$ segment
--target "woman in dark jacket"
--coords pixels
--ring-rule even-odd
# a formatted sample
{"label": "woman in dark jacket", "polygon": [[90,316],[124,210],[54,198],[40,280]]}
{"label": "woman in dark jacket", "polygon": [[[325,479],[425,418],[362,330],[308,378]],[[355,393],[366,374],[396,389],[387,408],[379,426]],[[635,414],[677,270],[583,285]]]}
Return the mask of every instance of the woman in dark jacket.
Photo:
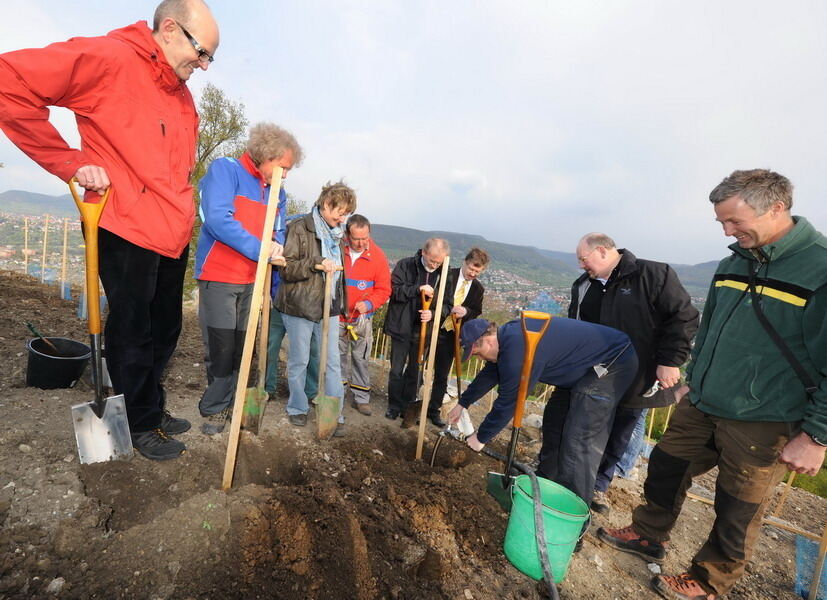
{"label": "woman in dark jacket", "polygon": [[[343,230],[341,226],[356,207],[356,194],[343,182],[325,185],[311,213],[288,224],[284,255],[287,265],[280,270],[281,281],[275,305],[282,315],[290,343],[287,367],[289,398],[286,409],[290,423],[297,426],[306,425],[309,408],[308,398],[304,390],[312,337],[321,340],[325,281],[325,274],[334,278],[334,283],[330,317],[337,317],[346,305],[344,279],[341,271],[343,252]],[[319,392],[340,398],[339,424],[334,435],[340,436],[344,434],[342,409],[344,392],[341,379],[338,346],[338,318],[329,329],[325,382],[325,389]]]}

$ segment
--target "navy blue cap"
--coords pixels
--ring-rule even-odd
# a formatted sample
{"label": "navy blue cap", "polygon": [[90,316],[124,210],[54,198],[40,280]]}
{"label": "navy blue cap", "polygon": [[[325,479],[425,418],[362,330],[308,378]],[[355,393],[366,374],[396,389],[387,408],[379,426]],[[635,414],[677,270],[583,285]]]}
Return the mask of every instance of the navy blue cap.
{"label": "navy blue cap", "polygon": [[468,321],[462,325],[460,335],[460,344],[463,349],[462,362],[467,361],[471,354],[472,346],[481,336],[485,332],[489,325],[489,320],[479,318]]}

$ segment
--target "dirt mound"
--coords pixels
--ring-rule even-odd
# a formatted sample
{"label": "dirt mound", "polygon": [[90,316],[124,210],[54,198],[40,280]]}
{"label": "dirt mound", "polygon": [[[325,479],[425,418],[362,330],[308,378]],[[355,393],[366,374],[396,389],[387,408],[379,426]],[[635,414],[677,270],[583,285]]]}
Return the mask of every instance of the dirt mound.
{"label": "dirt mound", "polygon": [[[219,491],[228,434],[210,438],[198,432],[197,402],[204,380],[201,343],[193,310],[187,309],[180,346],[167,377],[168,404],[175,414],[193,420],[193,430],[179,437],[189,448],[182,458],[161,464],[136,457],[131,461],[79,466],[69,415],[70,406],[92,398],[88,381],[82,380],[75,389],[42,390],[23,387],[26,362],[24,321],[32,321],[46,335],[85,340],[84,324],[76,318],[74,307],[28,277],[0,272],[0,349],[7,360],[0,374],[0,411],[7,425],[0,433],[0,598],[99,598],[180,599],[211,598],[360,599],[537,599],[543,597],[541,586],[517,572],[500,551],[508,517],[484,490],[485,472],[500,466],[452,442],[444,443],[434,469],[425,461],[414,461],[416,434],[384,419],[383,371],[377,366],[373,416],[367,417],[347,408],[346,437],[325,444],[314,441],[312,428],[294,428],[286,422],[283,397],[269,403],[261,436],[243,435],[234,487],[229,493]],[[609,551],[588,535],[583,551],[575,557],[560,595],[571,599],[654,598],[647,585],[651,575],[641,560]],[[754,565],[730,599],[792,598],[794,551],[790,536],[764,528]],[[671,572],[685,566],[711,524],[711,508],[689,501],[675,532],[676,543],[665,568]],[[613,513],[599,524],[624,525],[640,493],[640,482],[619,480],[610,491]],[[825,501],[794,489],[789,520],[823,518]],[[537,431],[531,431],[520,452],[526,460],[537,454]],[[430,427],[425,452],[428,456],[436,432]]]}

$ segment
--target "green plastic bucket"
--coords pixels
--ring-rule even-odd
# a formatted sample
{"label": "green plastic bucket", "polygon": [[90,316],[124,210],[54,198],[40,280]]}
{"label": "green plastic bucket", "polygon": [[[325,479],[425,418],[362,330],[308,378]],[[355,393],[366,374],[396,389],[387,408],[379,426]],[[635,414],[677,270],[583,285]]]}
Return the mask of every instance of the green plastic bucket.
{"label": "green plastic bucket", "polygon": [[[574,493],[562,486],[546,479],[538,477],[540,488],[545,535],[550,565],[555,582],[560,583],[564,580],[574,548],[580,536],[583,525],[589,516],[589,509],[585,502]],[[536,580],[543,580],[542,567],[538,552],[534,516],[534,503],[531,481],[528,475],[519,475],[512,487],[512,507],[507,527],[504,544],[504,552],[509,561],[521,572]]]}

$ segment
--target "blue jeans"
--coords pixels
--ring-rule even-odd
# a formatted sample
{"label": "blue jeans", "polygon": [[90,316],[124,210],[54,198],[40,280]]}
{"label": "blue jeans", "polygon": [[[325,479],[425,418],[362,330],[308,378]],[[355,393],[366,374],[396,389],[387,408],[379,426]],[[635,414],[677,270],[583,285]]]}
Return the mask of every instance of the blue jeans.
{"label": "blue jeans", "polygon": [[[265,383],[265,390],[269,393],[275,393],[277,386],[280,349],[286,332],[281,313],[274,308],[270,309],[269,318],[268,355]],[[313,336],[310,347],[309,360],[306,370],[305,395],[309,398],[315,397],[318,392],[319,362],[319,340]]]}
{"label": "blue jeans", "polygon": [[[289,397],[286,409],[289,415],[305,414],[309,412],[308,396],[305,391],[310,350],[314,338],[321,340],[322,324],[305,319],[281,313],[282,319],[289,338],[289,348],[287,370]],[[344,424],[344,418],[342,413],[344,390],[341,379],[340,358],[338,350],[338,341],[339,331],[338,322],[334,321],[329,329],[327,358],[324,395],[338,397],[340,410],[338,422]]]}
{"label": "blue jeans", "polygon": [[645,442],[646,417],[649,409],[644,409],[637,421],[626,451],[616,467],[616,473],[622,477],[628,478],[643,450]]}

